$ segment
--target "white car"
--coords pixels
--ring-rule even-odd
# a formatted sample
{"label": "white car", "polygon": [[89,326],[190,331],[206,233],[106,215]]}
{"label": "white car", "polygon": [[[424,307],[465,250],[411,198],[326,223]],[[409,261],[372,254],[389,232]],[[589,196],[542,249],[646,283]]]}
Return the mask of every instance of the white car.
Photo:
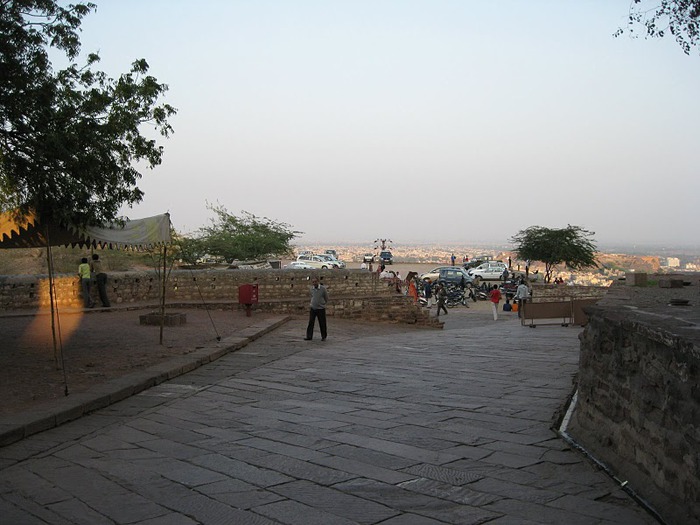
{"label": "white car", "polygon": [[336,268],[342,268],[341,269],[346,267],[346,263],[336,258],[329,254],[318,254],[317,256],[322,258],[329,262],[331,266],[331,267]]}
{"label": "white car", "polygon": [[309,264],[305,261],[298,261],[298,260],[290,263],[284,266],[283,269],[315,269],[317,268]]}
{"label": "white car", "polygon": [[485,262],[474,268],[468,269],[468,274],[473,277],[475,281],[484,280],[499,280],[503,278],[503,274],[507,267],[504,263],[491,261],[489,262]]}
{"label": "white car", "polygon": [[326,259],[319,255],[299,255],[296,262],[303,262],[311,266],[315,269],[324,269],[333,268],[333,265]]}

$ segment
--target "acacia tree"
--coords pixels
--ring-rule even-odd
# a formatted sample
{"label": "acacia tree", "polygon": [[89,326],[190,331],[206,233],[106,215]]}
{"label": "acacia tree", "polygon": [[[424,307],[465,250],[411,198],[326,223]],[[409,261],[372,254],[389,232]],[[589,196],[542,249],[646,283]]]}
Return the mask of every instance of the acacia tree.
{"label": "acacia tree", "polygon": [[265,217],[260,218],[250,213],[243,211],[240,217],[230,214],[224,206],[208,206],[217,216],[211,220],[211,225],[200,230],[200,249],[204,249],[210,255],[222,257],[228,261],[237,260],[248,260],[268,257],[289,255],[292,251],[290,244],[291,239],[303,233],[292,229],[290,225],[272,220]]}
{"label": "acacia tree", "polygon": [[[81,225],[94,224],[116,220],[120,206],[138,203],[144,194],[136,185],[141,174],[134,165],[140,162],[150,169],[160,164],[163,151],[155,139],[144,136],[139,128],[148,123],[165,138],[173,131],[167,119],[176,113],[174,108],[158,101],[168,88],[148,74],[148,65],[144,59],[134,61],[130,71],[115,79],[93,69],[100,57],[96,54],[88,55],[84,64],[77,64],[80,48],[79,32],[83,18],[97,7],[85,2],[63,8],[54,0],[0,0],[0,207],[5,210],[17,208],[22,215],[34,210],[50,220]],[[68,66],[54,71],[49,55],[52,50],[64,53]]]}
{"label": "acacia tree", "polygon": [[[700,0],[654,0],[652,6],[646,5],[650,2],[644,0],[632,0],[629,12],[627,30],[631,35],[635,35],[635,28],[640,25],[644,27],[645,35],[652,38],[662,38],[670,34],[681,47],[686,54],[690,54],[691,48],[698,48],[700,43]],[[625,29],[621,28],[614,35],[619,36],[625,33]]]}
{"label": "acacia tree", "polygon": [[591,238],[594,233],[577,226],[569,225],[565,228],[557,229],[533,226],[519,232],[510,239],[516,246],[514,251],[520,260],[537,260],[545,263],[545,282],[550,283],[554,268],[558,265],[563,263],[570,268],[576,270],[597,265],[595,257],[596,247]]}

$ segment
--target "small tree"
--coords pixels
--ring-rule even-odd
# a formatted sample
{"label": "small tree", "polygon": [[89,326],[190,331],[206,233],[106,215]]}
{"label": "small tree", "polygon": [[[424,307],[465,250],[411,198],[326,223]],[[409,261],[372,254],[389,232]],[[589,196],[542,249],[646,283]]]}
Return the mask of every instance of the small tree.
{"label": "small tree", "polygon": [[595,233],[569,224],[566,228],[554,229],[537,226],[532,226],[519,232],[510,239],[516,245],[515,252],[521,260],[537,260],[545,263],[545,282],[550,283],[554,268],[559,264],[563,263],[570,268],[575,270],[598,265],[595,260],[596,246],[590,237]]}
{"label": "small tree", "polygon": [[284,256],[292,253],[291,240],[302,233],[291,229],[290,225],[272,220],[264,217],[260,218],[250,213],[244,211],[240,217],[231,214],[221,205],[208,207],[216,213],[216,218],[211,220],[211,226],[200,229],[202,245],[208,254],[224,257],[227,261],[259,259],[274,256]]}
{"label": "small tree", "polygon": [[[646,0],[632,0],[629,11],[627,32],[634,36],[636,26],[642,25],[647,37],[660,38],[671,35],[681,47],[685,54],[690,54],[692,48],[698,48],[700,44],[700,0],[655,0],[652,5],[644,5]],[[620,36],[626,31],[622,27],[616,31],[615,36]]]}

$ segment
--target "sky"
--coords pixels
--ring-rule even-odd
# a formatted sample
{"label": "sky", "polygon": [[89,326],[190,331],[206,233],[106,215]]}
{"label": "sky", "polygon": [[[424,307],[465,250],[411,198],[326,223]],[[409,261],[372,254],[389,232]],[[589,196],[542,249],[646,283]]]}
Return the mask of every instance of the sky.
{"label": "sky", "polygon": [[243,211],[282,222],[303,233],[294,243],[371,243],[377,238],[391,238],[395,245],[417,243],[505,243],[520,230],[534,225],[560,229],[570,223],[593,231],[598,244],[699,245],[700,193],[700,55],[686,56],[671,39],[651,40],[612,36],[625,23],[631,0],[479,0],[198,0],[93,0],[99,7],[82,22],[82,51],[100,53],[100,69],[115,77],[128,70],[132,60],[146,58],[156,79],[170,86],[164,101],[179,109],[171,123],[176,133],[164,142],[164,162],[154,170],[145,170],[138,186],[146,192],[143,202],[122,212],[133,219],[169,211],[174,227],[182,233],[194,233],[214,216],[207,205],[221,205],[236,216]]}

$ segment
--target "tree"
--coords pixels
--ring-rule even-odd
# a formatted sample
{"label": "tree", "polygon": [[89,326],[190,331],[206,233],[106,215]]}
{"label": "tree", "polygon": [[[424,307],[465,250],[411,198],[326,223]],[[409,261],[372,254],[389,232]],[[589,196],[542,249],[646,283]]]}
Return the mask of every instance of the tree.
{"label": "tree", "polygon": [[201,258],[207,254],[207,249],[203,238],[188,236],[172,233],[173,243],[173,247],[175,251],[174,257],[175,257],[190,265],[196,265]]}
{"label": "tree", "polygon": [[[647,37],[656,38],[662,38],[668,34],[672,35],[686,54],[690,54],[691,48],[700,48],[700,0],[655,0],[653,7],[644,6],[644,0],[632,0],[629,12],[627,31],[634,36],[636,26],[642,25]],[[620,27],[614,35],[619,37],[626,31]]]}
{"label": "tree", "polygon": [[576,226],[569,225],[565,228],[554,229],[537,226],[532,226],[519,232],[510,239],[516,245],[515,252],[520,260],[537,260],[545,263],[545,282],[549,283],[552,277],[553,269],[558,265],[563,263],[570,268],[576,270],[597,265],[595,257],[596,251],[596,246],[590,238],[594,233]]}
{"label": "tree", "polygon": [[[152,168],[161,163],[163,150],[154,139],[143,135],[140,128],[147,123],[165,138],[173,131],[167,120],[177,112],[172,106],[158,103],[168,87],[147,74],[149,65],[142,59],[134,62],[130,71],[115,79],[93,69],[100,56],[90,53],[82,66],[77,63],[80,50],[79,30],[84,17],[96,8],[92,3],[80,3],[63,8],[54,0],[0,0],[0,208],[19,209],[22,215],[34,209],[46,219],[79,225],[94,224],[116,220],[121,205],[133,205],[142,199],[143,193],[136,185],[141,176],[136,163]],[[54,71],[49,55],[58,51],[65,55],[68,67]]]}
{"label": "tree", "polygon": [[226,261],[259,259],[274,256],[282,256],[292,254],[292,248],[289,243],[293,238],[303,233],[292,230],[290,225],[272,220],[265,217],[261,218],[244,211],[240,217],[231,214],[221,205],[208,207],[216,213],[216,218],[211,220],[211,225],[200,230],[202,244],[209,255],[225,257]]}

